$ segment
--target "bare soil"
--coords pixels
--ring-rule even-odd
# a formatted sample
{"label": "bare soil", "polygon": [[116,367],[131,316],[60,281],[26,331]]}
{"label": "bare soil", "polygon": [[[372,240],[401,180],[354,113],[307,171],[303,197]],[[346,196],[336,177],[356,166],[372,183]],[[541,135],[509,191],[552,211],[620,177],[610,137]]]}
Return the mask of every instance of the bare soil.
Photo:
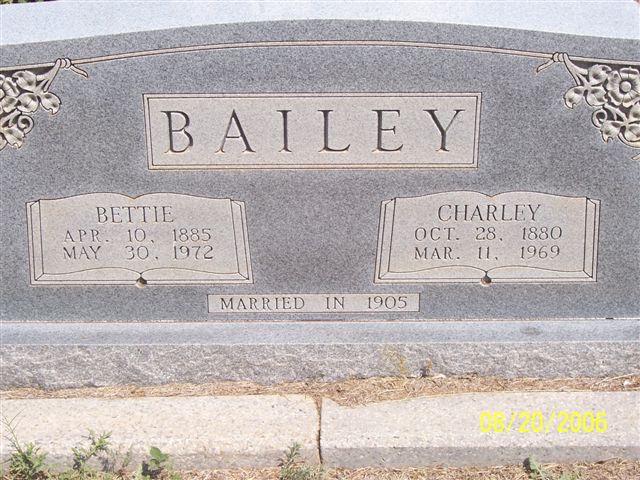
{"label": "bare soil", "polygon": [[[330,469],[326,471],[326,480],[529,480],[533,478],[523,466],[505,466],[484,468],[477,467],[455,468],[438,467],[417,469],[390,469],[368,468],[350,470],[340,469]],[[543,466],[548,475],[547,480],[558,480],[562,474],[567,474],[567,480],[573,477],[580,480],[629,480],[640,479],[640,461],[632,461],[614,459],[601,462],[566,464],[561,465],[553,464],[547,464]],[[182,480],[278,480],[279,468],[253,470],[228,470],[194,471],[181,472]]]}

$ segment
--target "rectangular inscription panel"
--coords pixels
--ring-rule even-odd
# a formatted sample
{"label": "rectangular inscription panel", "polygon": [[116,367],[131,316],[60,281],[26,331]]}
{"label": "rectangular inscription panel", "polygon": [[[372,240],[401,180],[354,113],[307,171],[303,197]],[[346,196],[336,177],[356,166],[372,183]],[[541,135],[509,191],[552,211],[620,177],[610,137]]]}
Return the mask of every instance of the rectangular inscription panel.
{"label": "rectangular inscription panel", "polygon": [[59,199],[34,201],[27,204],[31,274],[31,284],[136,284],[231,283],[252,283],[244,204],[230,199],[215,199],[168,193],[155,193],[133,198],[116,193],[94,193]]}
{"label": "rectangular inscription panel", "polygon": [[414,282],[551,282],[596,281],[597,250],[600,201],[582,197],[570,197],[533,192],[512,192],[491,196],[469,191],[441,193],[409,198],[398,198],[382,203],[376,270],[376,283]]}
{"label": "rectangular inscription panel", "polygon": [[404,94],[395,93],[375,94],[313,94],[222,95],[186,94],[144,95],[149,169],[272,168],[439,168],[449,167],[472,168],[477,166],[477,157],[480,103],[480,93]]}
{"label": "rectangular inscription panel", "polygon": [[208,312],[213,313],[230,313],[234,314],[257,313],[342,313],[420,312],[420,294],[404,294],[372,293],[370,294],[298,294],[208,295]]}

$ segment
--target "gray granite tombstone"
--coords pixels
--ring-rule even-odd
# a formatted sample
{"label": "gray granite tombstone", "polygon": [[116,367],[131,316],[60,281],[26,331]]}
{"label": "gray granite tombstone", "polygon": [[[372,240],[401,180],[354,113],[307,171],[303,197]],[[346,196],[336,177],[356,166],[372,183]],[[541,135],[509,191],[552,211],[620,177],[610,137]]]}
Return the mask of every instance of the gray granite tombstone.
{"label": "gray granite tombstone", "polygon": [[50,387],[229,380],[271,381],[379,375],[479,374],[540,376],[617,375],[639,370],[640,260],[640,42],[503,29],[411,22],[317,20],[203,26],[2,47],[0,75],[0,154],[2,190],[2,387],[33,386]]}

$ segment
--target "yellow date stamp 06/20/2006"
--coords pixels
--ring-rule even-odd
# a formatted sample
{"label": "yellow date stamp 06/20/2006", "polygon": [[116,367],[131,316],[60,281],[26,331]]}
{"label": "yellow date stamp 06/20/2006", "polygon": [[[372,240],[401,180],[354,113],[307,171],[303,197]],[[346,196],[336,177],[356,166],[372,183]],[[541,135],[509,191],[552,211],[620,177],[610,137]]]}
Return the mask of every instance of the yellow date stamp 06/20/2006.
{"label": "yellow date stamp 06/20/2006", "polygon": [[479,428],[482,433],[534,433],[538,434],[561,433],[587,434],[592,433],[605,433],[609,427],[605,410],[594,411],[590,410],[585,411],[567,410],[544,412],[540,410],[517,410],[511,411],[487,410],[481,412],[479,416]]}

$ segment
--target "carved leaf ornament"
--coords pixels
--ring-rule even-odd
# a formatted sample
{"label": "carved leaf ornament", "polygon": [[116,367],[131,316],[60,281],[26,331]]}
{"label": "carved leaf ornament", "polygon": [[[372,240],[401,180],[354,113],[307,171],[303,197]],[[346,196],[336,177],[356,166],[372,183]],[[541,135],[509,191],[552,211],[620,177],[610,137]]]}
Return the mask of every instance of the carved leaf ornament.
{"label": "carved leaf ornament", "polygon": [[58,59],[51,68],[40,74],[37,74],[30,70],[17,70],[10,75],[0,74],[0,150],[9,145],[15,148],[19,148],[23,145],[26,135],[30,132],[34,125],[31,115],[41,107],[52,115],[56,114],[60,108],[61,102],[58,96],[48,91],[51,84],[60,69],[70,69],[76,73],[87,77],[86,72],[77,68],[67,59]]}
{"label": "carved leaf ornament", "polygon": [[[626,145],[635,148],[640,148],[640,70],[636,68],[618,66],[614,67],[604,64],[594,64],[587,68],[579,66],[572,62],[567,53],[557,53],[553,55],[552,62],[562,61],[575,81],[575,86],[569,89],[564,96],[565,105],[571,109],[583,101],[590,106],[596,109],[592,115],[592,123],[600,130],[604,143],[616,138]],[[545,64],[539,67],[539,71],[549,65]]]}
{"label": "carved leaf ornament", "polygon": [[[518,51],[506,49],[459,45],[446,45],[430,43],[390,41],[301,41],[244,43],[241,47],[264,46],[271,44],[282,46],[310,46],[369,45],[421,47],[435,49],[441,48],[489,53],[501,53],[549,60],[537,68],[535,72],[540,72],[555,63],[562,62],[576,83],[564,95],[565,106],[572,109],[583,101],[595,110],[592,115],[592,123],[599,129],[604,143],[616,138],[624,144],[635,149],[640,149],[640,63],[599,60],[580,57],[571,57],[566,53],[545,53]],[[68,59],[58,59],[53,63],[24,67],[0,67],[0,151],[7,146],[19,148],[24,144],[26,136],[35,125],[32,116],[40,107],[54,116],[59,111],[61,104],[60,98],[48,90],[60,69],[67,69],[88,78],[88,73],[79,68]],[[166,48],[161,51],[132,52],[83,60],[79,63],[88,64],[109,60],[142,57],[153,54],[237,48],[239,44],[214,44],[189,47]],[[640,159],[640,154],[633,158]]]}

